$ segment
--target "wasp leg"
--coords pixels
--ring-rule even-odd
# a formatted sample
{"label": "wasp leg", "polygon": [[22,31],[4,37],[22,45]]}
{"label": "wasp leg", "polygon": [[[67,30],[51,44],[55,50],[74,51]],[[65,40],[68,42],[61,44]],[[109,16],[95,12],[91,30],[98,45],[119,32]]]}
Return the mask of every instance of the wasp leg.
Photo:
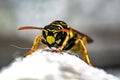
{"label": "wasp leg", "polygon": [[25,52],[24,57],[28,56],[29,55],[30,55],[39,48],[40,43],[42,39],[42,35],[38,35],[34,40],[34,42],[31,49],[26,53]]}
{"label": "wasp leg", "polygon": [[68,33],[64,41],[60,47],[59,46],[58,50],[53,50],[53,52],[61,52],[66,45],[69,39],[69,35]]}
{"label": "wasp leg", "polygon": [[80,51],[82,54],[82,58],[88,65],[93,66],[90,61],[88,54],[88,52],[86,48],[87,39],[88,38],[84,37],[81,39],[76,40],[75,44],[76,42],[76,44],[80,42],[82,46],[82,49]]}

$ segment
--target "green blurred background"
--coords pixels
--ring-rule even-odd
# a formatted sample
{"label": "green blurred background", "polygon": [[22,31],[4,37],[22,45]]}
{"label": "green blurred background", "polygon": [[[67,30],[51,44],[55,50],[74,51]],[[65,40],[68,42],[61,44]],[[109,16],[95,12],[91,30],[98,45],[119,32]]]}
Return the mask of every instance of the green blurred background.
{"label": "green blurred background", "polygon": [[[62,20],[66,22],[70,25],[75,29],[88,35],[92,38],[94,39],[94,43],[88,45],[88,51],[92,62],[95,66],[103,68],[109,72],[120,76],[120,73],[118,73],[120,70],[120,35],[119,37],[120,31],[120,0],[0,0],[0,68],[4,67],[2,66],[7,66],[14,58],[18,56],[22,56],[27,50],[20,49],[12,46],[10,45],[14,45],[19,46],[25,48],[30,48],[32,45],[33,40],[39,33],[40,35],[40,31],[33,30],[31,31],[20,31],[16,30],[21,26],[30,25],[41,27],[43,27],[48,24],[52,21],[57,20]],[[113,72],[116,71],[116,73]]]}

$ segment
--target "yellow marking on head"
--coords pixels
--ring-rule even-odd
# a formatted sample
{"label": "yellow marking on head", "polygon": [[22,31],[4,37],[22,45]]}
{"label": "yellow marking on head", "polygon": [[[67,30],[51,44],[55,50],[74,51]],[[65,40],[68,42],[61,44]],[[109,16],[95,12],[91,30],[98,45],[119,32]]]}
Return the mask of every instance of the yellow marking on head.
{"label": "yellow marking on head", "polygon": [[55,38],[52,36],[47,36],[47,38],[46,39],[49,44],[51,44],[55,42]]}
{"label": "yellow marking on head", "polygon": [[70,38],[73,38],[74,36],[73,32],[71,31],[68,33],[70,34]]}
{"label": "yellow marking on head", "polygon": [[61,39],[60,39],[55,42],[58,44],[60,44]]}
{"label": "yellow marking on head", "polygon": [[71,28],[68,24],[67,27],[67,28]]}
{"label": "yellow marking on head", "polygon": [[48,35],[48,31],[45,31],[45,35],[47,36]]}
{"label": "yellow marking on head", "polygon": [[54,36],[55,37],[58,35],[55,33]]}
{"label": "yellow marking on head", "polygon": [[58,26],[63,29],[63,26],[59,25],[61,24],[56,24],[52,23],[52,25]]}

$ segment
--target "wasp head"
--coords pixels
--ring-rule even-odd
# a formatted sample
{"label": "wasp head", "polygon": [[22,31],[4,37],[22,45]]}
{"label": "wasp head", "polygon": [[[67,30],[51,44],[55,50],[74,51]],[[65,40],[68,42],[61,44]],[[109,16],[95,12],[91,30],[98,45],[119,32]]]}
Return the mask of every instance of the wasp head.
{"label": "wasp head", "polygon": [[55,48],[56,45],[60,45],[62,43],[62,39],[64,39],[66,35],[66,32],[65,32],[68,28],[67,24],[65,22],[61,21],[57,21],[59,20],[55,21],[54,21],[48,25],[45,26],[43,31],[42,32],[43,36],[46,41],[45,41],[47,45],[51,47],[54,46]]}

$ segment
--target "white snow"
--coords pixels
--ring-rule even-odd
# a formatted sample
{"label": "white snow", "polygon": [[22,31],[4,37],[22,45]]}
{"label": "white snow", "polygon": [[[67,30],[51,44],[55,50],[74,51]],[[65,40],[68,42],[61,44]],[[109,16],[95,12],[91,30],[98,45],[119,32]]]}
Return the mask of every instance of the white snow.
{"label": "white snow", "polygon": [[28,56],[25,58],[18,58],[7,67],[2,69],[2,71],[0,73],[0,80],[120,80],[116,77],[110,74],[107,74],[104,70],[93,67],[91,67],[88,65],[83,61],[79,58],[73,55],[67,54],[69,53],[62,52],[62,54],[50,52],[51,51],[42,51],[40,50],[33,53],[33,54]]}

